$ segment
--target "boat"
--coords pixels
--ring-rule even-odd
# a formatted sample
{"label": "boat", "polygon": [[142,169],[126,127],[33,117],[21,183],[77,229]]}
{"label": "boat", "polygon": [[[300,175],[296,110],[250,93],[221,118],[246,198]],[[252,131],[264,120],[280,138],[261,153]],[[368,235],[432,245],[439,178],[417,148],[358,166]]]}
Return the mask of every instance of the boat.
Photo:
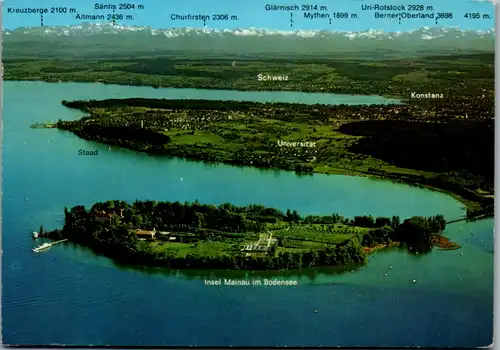
{"label": "boat", "polygon": [[52,244],[50,243],[44,243],[40,245],[39,246],[32,249],[33,252],[38,252],[44,249],[46,249],[52,246]]}

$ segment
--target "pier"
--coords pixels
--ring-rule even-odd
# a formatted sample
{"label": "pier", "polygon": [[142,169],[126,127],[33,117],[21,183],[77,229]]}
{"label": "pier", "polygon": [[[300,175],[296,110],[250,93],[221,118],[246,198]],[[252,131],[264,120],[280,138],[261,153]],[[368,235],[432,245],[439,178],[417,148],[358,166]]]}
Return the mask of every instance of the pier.
{"label": "pier", "polygon": [[44,243],[32,249],[33,252],[39,252],[45,249],[47,249],[55,245],[63,242],[68,241],[68,239],[65,239],[54,242],[48,243]]}
{"label": "pier", "polygon": [[37,129],[51,128],[55,128],[57,127],[55,123],[42,123],[38,122],[30,125],[30,128]]}

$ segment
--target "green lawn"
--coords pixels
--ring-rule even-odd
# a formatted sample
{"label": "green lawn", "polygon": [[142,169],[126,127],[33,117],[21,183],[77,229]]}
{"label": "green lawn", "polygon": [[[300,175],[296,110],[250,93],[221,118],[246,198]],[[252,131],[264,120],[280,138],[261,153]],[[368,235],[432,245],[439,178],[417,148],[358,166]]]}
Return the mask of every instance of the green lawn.
{"label": "green lawn", "polygon": [[157,240],[152,242],[146,241],[139,242],[140,249],[151,250],[159,254],[165,254],[171,256],[185,257],[188,254],[211,257],[215,255],[229,255],[240,254],[242,248],[247,244],[253,244],[257,242],[260,237],[266,239],[271,232],[274,237],[287,237],[283,242],[284,247],[279,248],[283,251],[301,251],[320,250],[324,249],[329,245],[341,243],[365,231],[361,228],[351,227],[340,225],[325,225],[331,227],[333,231],[323,231],[323,225],[311,225],[297,226],[290,228],[283,226],[279,229],[270,230],[260,234],[248,233],[247,238],[235,239],[228,238],[223,241],[200,241],[193,243],[183,243]]}
{"label": "green lawn", "polygon": [[273,236],[290,238],[291,239],[295,238],[312,242],[341,243],[352,238],[353,237],[366,231],[366,230],[359,228],[349,227],[342,225],[324,225],[326,229],[323,229],[323,225],[302,225],[300,226],[285,227],[277,230],[272,230]]}
{"label": "green lawn", "polygon": [[240,251],[242,247],[246,243],[254,243],[250,240],[242,242],[239,240],[228,240],[224,242],[199,241],[195,243],[185,243],[161,241],[147,242],[141,242],[141,245],[146,249],[152,249],[161,254],[170,253],[180,257],[184,257],[188,254],[203,256],[226,255],[233,254]]}
{"label": "green lawn", "polygon": [[210,131],[198,131],[192,135],[186,134],[178,136],[173,136],[174,132],[164,133],[171,136],[173,144],[179,144],[183,145],[188,144],[211,144],[215,145],[219,144],[224,143],[224,138]]}

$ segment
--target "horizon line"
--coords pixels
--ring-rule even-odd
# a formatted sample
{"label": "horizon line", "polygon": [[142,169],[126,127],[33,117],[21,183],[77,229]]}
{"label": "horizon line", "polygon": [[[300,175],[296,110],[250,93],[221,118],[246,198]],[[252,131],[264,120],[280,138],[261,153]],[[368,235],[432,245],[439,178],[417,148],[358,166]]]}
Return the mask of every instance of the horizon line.
{"label": "horizon line", "polygon": [[424,25],[411,29],[395,31],[373,28],[355,31],[351,30],[319,29],[281,29],[258,27],[217,28],[197,27],[188,26],[161,28],[156,28],[149,26],[117,24],[107,23],[94,23],[84,22],[80,24],[45,26],[21,26],[13,29],[3,28],[3,31],[13,31],[25,29],[59,28],[70,28],[86,26],[106,27],[138,28],[156,30],[169,30],[182,29],[199,30],[209,32],[215,32],[252,30],[269,31],[281,33],[297,33],[302,32],[317,33],[321,32],[338,33],[353,33],[374,32],[397,33],[404,33],[416,31],[422,29],[429,29],[433,28],[444,29],[457,29],[465,31],[482,32],[496,32],[494,27],[486,29],[464,29],[459,26],[444,26],[432,25],[434,26]]}

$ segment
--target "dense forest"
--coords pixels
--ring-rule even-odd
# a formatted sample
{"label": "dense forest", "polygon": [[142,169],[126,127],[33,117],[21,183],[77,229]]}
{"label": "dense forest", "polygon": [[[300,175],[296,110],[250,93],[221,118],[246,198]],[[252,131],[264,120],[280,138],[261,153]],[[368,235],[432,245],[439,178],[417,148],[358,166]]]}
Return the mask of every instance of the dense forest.
{"label": "dense forest", "polygon": [[373,121],[355,122],[341,125],[339,129],[342,133],[359,136],[364,136],[358,143],[352,146],[350,150],[356,153],[368,154],[377,158],[382,159],[399,167],[416,169],[439,173],[445,173],[455,171],[460,171],[482,176],[492,184],[494,175],[494,121],[458,121],[443,123],[414,123],[402,121]]}
{"label": "dense forest", "polygon": [[[85,245],[112,258],[129,263],[181,268],[246,269],[280,269],[364,263],[366,256],[362,246],[370,247],[379,244],[389,244],[393,241],[415,244],[430,243],[432,235],[445,229],[445,219],[439,215],[430,218],[414,217],[400,222],[400,217],[384,218],[374,218],[370,216],[360,216],[350,219],[334,214],[327,216],[310,216],[302,217],[295,211],[287,210],[285,214],[279,210],[258,205],[239,207],[227,203],[218,206],[201,204],[197,202],[191,203],[144,201],[136,201],[131,205],[123,201],[109,201],[95,204],[88,210],[83,206],[75,206],[69,210],[65,208],[65,221],[63,229],[51,231],[46,235],[54,239],[67,238],[76,243]],[[273,225],[284,224],[290,228],[307,224],[331,224],[340,223],[346,226],[367,228],[362,235],[356,235],[338,244],[322,244],[322,248],[299,251],[287,250],[276,250],[265,256],[247,256],[240,253],[240,249],[224,250],[213,249],[202,252],[195,249],[198,245],[213,242],[220,244],[216,247],[231,247],[245,244],[245,240]],[[139,241],[134,230],[139,228],[162,231],[167,230],[176,232],[177,237],[184,238],[184,243],[166,243],[161,250],[156,249],[154,243]],[[277,245],[284,245],[284,240],[297,238],[280,236]],[[185,254],[179,254],[181,248]]]}
{"label": "dense forest", "polygon": [[[94,140],[104,142],[111,140],[117,140],[117,142],[113,142],[112,144],[123,147],[131,146],[133,148],[140,149],[157,150],[157,152],[161,152],[166,144],[170,143],[170,138],[168,135],[164,135],[145,129],[135,127],[119,126],[103,126],[93,124],[95,125],[85,125],[80,129],[74,131],[75,134],[83,138],[87,135],[95,135]],[[60,128],[65,129],[62,125]]]}

